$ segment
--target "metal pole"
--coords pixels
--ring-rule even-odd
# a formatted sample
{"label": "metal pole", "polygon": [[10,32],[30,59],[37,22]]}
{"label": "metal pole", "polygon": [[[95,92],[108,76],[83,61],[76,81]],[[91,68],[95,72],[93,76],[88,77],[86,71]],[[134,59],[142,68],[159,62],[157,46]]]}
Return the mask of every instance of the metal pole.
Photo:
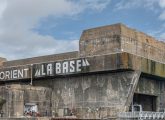
{"label": "metal pole", "polygon": [[31,64],[31,80],[30,85],[33,85],[33,64]]}

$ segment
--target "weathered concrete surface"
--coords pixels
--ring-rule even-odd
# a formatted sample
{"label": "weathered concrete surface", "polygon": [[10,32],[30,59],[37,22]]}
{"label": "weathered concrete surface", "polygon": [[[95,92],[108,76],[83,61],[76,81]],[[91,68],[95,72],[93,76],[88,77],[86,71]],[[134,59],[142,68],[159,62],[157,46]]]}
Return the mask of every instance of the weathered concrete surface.
{"label": "weathered concrete surface", "polygon": [[[65,108],[73,109],[75,113],[78,118],[93,118],[93,119],[97,118],[101,118],[109,116],[115,116],[116,112],[122,110],[124,105],[126,101],[126,97],[129,86],[127,88],[126,84],[130,82],[133,75],[133,73],[129,72],[131,73],[127,73],[127,77],[125,73],[111,74],[103,74],[87,76],[82,77],[78,78],[77,77],[73,78],[65,78],[68,80],[60,79],[56,79],[54,82],[54,87],[53,85],[54,90],[52,98],[54,100],[52,108],[53,107],[57,113],[58,116],[63,116],[63,113],[59,112],[61,111]],[[127,81],[123,81],[124,78]]]}
{"label": "weathered concrete surface", "polygon": [[105,26],[92,29],[84,30],[81,36],[80,41],[80,56],[86,57],[87,56],[101,55],[123,51],[134,54],[151,59],[162,62],[165,62],[165,52],[164,54],[165,48],[165,43],[160,41],[155,40],[154,38],[150,36],[138,31],[134,29],[129,28],[122,24],[115,24],[113,25]]}
{"label": "weathered concrete surface", "polygon": [[163,63],[157,62],[143,57],[128,53],[124,52],[120,52],[122,53],[111,54],[99,56],[90,57],[86,57],[90,64],[91,65],[88,72],[108,71],[111,70],[120,70],[124,69],[124,70],[128,69],[137,70],[141,71],[141,72],[165,78],[165,64]]}
{"label": "weathered concrete surface", "polygon": [[[90,118],[96,119],[101,118],[111,117],[115,117],[118,112],[128,111],[128,109],[131,103],[133,93],[140,94],[156,96],[157,98],[157,110],[160,110],[165,107],[164,99],[165,97],[165,82],[157,80],[157,81],[153,78],[148,78],[141,76],[137,86],[135,81],[137,81],[134,77],[138,74],[133,71],[126,71],[128,72],[106,73],[89,75],[70,77],[69,76],[60,78],[42,80],[38,80],[33,82],[33,86],[28,85],[14,84],[8,84],[5,88],[1,86],[0,94],[7,100],[3,107],[4,116],[19,116],[23,116],[23,105],[26,103],[38,103],[39,112],[44,115],[46,110],[49,113],[53,116],[60,117],[66,116],[70,114],[70,112],[66,113],[63,111],[67,109],[73,112],[73,113],[77,118],[81,118],[85,119]],[[137,88],[135,90],[131,88]],[[149,103],[147,107],[151,105]],[[135,84],[135,87],[132,85]]]}
{"label": "weathered concrete surface", "polygon": [[[137,70],[148,74],[157,76],[162,78],[163,80],[165,77],[165,64],[163,63],[152,60],[139,56],[125,52],[118,52],[120,53],[113,54],[109,54],[105,55],[91,56],[86,57],[90,65],[90,66],[82,68],[82,71],[78,73],[71,73],[74,74],[85,73],[87,74],[97,72],[101,72],[119,70]],[[23,78],[21,78],[22,80],[25,79],[30,79],[31,77],[31,66],[29,65],[25,65],[23,66],[11,67],[5,68],[1,68],[0,71],[9,71],[17,69],[23,69],[28,68],[29,70],[27,74],[27,77]],[[9,81],[5,79],[3,80],[0,81]],[[33,77],[35,80],[34,74],[36,73],[33,73]],[[75,60],[73,59],[68,59],[71,60]],[[33,70],[34,72],[34,67]],[[33,66],[35,66],[34,64]],[[24,73],[25,75],[25,72]]]}
{"label": "weathered concrete surface", "polygon": [[[165,107],[165,101],[164,103],[165,97],[165,82],[161,80],[155,80],[154,78],[150,78],[142,77],[140,79],[137,87],[135,93],[136,94],[148,95],[156,97],[156,111],[163,111],[163,110]],[[148,104],[148,106],[151,106],[149,102],[146,101],[146,104]]]}
{"label": "weathered concrete surface", "polygon": [[2,107],[5,102],[7,101],[5,100],[1,97],[0,98],[0,110],[2,110]]}
{"label": "weathered concrete surface", "polygon": [[0,118],[2,120],[52,120],[52,118],[48,117],[28,117],[30,118],[26,117],[28,118]]}
{"label": "weathered concrete surface", "polygon": [[40,86],[41,87],[27,85],[13,84],[9,84],[11,85],[1,86],[1,88],[0,93],[2,97],[6,100],[6,102],[3,106],[3,112],[4,112],[3,116],[8,117],[14,117],[23,116],[24,114],[24,104],[27,103],[34,103],[38,104],[38,109],[40,109],[40,113],[44,115],[46,110],[48,113],[52,113],[50,111],[51,92],[51,88],[48,88]]}
{"label": "weathered concrete surface", "polygon": [[125,105],[126,110],[124,111],[129,111],[130,106],[133,100],[134,94],[137,87],[137,83],[138,84],[141,73],[141,71],[135,71],[135,72],[130,83],[131,86],[129,88],[127,98]]}
{"label": "weathered concrete surface", "polygon": [[0,57],[0,66],[3,66],[3,63],[7,61],[7,59],[5,58]]}
{"label": "weathered concrete surface", "polygon": [[78,54],[78,51],[74,51],[76,52],[70,52],[58,54],[50,55],[36,57],[23,59],[18,60],[6,61],[5,62],[3,61],[2,67],[6,67],[17,66],[21,66],[33,64],[38,63],[50,62],[55,61],[69,59],[77,58]]}
{"label": "weathered concrete surface", "polygon": [[23,105],[26,103],[37,103],[40,112],[43,113],[47,110],[50,114],[53,110],[56,116],[61,117],[71,114],[69,113],[64,113],[64,108],[72,111],[74,115],[78,118],[102,118],[110,116],[112,117],[116,116],[117,112],[125,110],[125,106],[131,85],[130,84],[135,74],[134,70],[129,72],[109,73],[104,74],[90,75],[62,78],[57,78],[48,80],[38,81],[34,81],[34,86],[14,84],[8,84],[7,87],[10,88],[10,91],[6,90],[6,92],[3,92],[5,87],[1,86],[1,95],[6,98],[7,102],[3,107],[4,112],[4,116],[19,116],[23,115]]}

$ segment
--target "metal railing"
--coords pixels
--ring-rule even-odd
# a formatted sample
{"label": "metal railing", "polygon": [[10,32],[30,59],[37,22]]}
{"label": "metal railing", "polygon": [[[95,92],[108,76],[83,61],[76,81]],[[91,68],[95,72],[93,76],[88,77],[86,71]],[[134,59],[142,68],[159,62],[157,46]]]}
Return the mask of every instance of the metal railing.
{"label": "metal railing", "polygon": [[165,118],[165,112],[152,112],[148,111],[150,112],[146,111],[142,111],[140,112],[122,112],[118,114],[118,118],[121,119],[131,119],[129,120],[133,119],[144,120],[149,120],[147,119],[152,120],[164,120]]}

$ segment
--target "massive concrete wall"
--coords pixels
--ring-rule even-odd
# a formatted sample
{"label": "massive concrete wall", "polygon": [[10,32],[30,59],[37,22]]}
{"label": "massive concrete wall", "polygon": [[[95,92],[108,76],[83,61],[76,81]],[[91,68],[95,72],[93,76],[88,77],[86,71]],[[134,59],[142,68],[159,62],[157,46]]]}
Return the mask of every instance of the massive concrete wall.
{"label": "massive concrete wall", "polygon": [[154,38],[148,35],[138,31],[134,29],[129,28],[122,24],[115,24],[113,25],[105,26],[92,29],[90,29],[83,31],[83,32],[80,39],[80,56],[88,56],[101,55],[106,54],[119,52],[123,51],[134,54],[150,59],[161,62],[165,63],[165,52],[164,54],[165,48],[165,43],[154,39]]}
{"label": "massive concrete wall", "polygon": [[[76,117],[85,119],[90,118],[98,118],[115,117],[118,112],[128,111],[128,109],[132,101],[130,101],[129,105],[126,105],[128,101],[129,96],[134,93],[137,94],[148,95],[156,97],[157,111],[163,110],[165,107],[165,101],[164,103],[165,95],[165,82],[160,80],[155,80],[155,78],[150,78],[143,76],[137,81],[139,81],[137,86],[135,86],[136,90],[132,90],[132,83],[134,83],[134,76],[137,75],[135,71],[127,71],[129,72],[106,73],[90,75],[66,77],[33,81],[33,86],[29,85],[25,85],[24,83],[6,84],[6,86],[0,86],[0,93],[5,100],[6,98],[6,102],[3,107],[4,116],[8,116],[12,117],[21,116],[23,115],[24,107],[24,103],[37,103],[39,111],[42,115],[51,115],[60,117],[70,115],[71,111]],[[150,102],[146,101],[146,105],[150,106]],[[70,110],[67,114],[66,110]],[[129,100],[132,100],[133,95]]]}
{"label": "massive concrete wall", "polygon": [[124,111],[125,109],[125,104],[127,99],[128,93],[130,86],[130,82],[131,82],[134,75],[134,72],[122,72],[120,73],[110,73],[104,74],[90,75],[84,76],[77,78],[78,77],[63,79],[58,79],[54,81],[53,90],[54,88],[52,100],[56,100],[53,102],[55,103],[52,107],[52,109],[55,109],[58,115],[63,115],[60,113],[60,109],[68,108],[72,110],[73,108],[75,113],[75,115],[80,118],[103,118],[109,116],[113,117],[120,111]]}
{"label": "massive concrete wall", "polygon": [[45,87],[39,86],[23,85],[19,84],[15,83],[17,84],[10,84],[3,86],[0,87],[0,93],[3,98],[4,99],[6,100],[5,104],[4,104],[2,109],[3,113],[3,117],[17,117],[24,116],[24,105],[27,103],[34,103],[38,105],[38,108],[40,112],[40,114],[45,115],[47,111],[47,113],[52,113],[50,112],[51,108],[51,98],[52,88]]}
{"label": "massive concrete wall", "polygon": [[121,33],[121,24],[114,24],[116,25],[105,26],[92,29],[84,30],[81,36],[79,44],[80,52],[80,56],[86,57],[85,56],[101,55],[105,54],[114,53],[120,51],[121,47],[120,35]]}
{"label": "massive concrete wall", "polygon": [[[2,62],[1,71],[6,70],[11,71],[17,68],[27,67],[32,70],[30,64],[42,63],[46,64],[50,62],[61,61],[61,63],[66,60],[77,59],[84,59],[89,62],[90,66],[83,68],[81,72],[67,75],[63,74],[60,76],[56,75],[52,76],[43,76],[39,78],[35,78],[30,70],[27,77],[20,79],[19,77],[14,80],[10,78],[1,80],[0,94],[6,101],[3,107],[4,116],[22,116],[24,113],[24,103],[35,103],[38,107],[39,111],[42,115],[47,114],[60,117],[72,114],[79,118],[98,118],[115,117],[118,112],[128,111],[132,101],[134,93],[139,94],[144,94],[154,96],[157,98],[157,110],[160,110],[165,107],[165,101],[164,103],[165,94],[164,90],[165,82],[159,80],[164,80],[165,76],[165,52],[164,54],[165,44],[154,40],[153,38],[135,30],[128,28],[121,24],[116,24],[114,25],[106,26],[93,29],[85,30],[80,39],[80,51],[61,54],[38,57],[12,61]],[[147,74],[151,78],[143,77],[139,78],[141,72]],[[30,78],[33,78],[33,86],[30,85]]]}
{"label": "massive concrete wall", "polygon": [[136,72],[132,71],[127,71],[129,72],[107,73],[101,74],[89,75],[61,78],[50,79],[44,80],[34,81],[32,86],[28,85],[12,84],[8,84],[4,89],[4,86],[1,86],[1,94],[7,101],[5,105],[3,106],[4,116],[23,116],[23,107],[25,103],[35,103],[38,105],[39,111],[42,115],[46,112],[53,114],[59,117],[65,116],[66,115],[70,115],[70,113],[65,114],[64,110],[71,110],[74,115],[79,118],[95,118],[114,117],[120,111],[125,111],[127,106],[125,106],[128,97],[130,93],[131,83],[133,79]]}

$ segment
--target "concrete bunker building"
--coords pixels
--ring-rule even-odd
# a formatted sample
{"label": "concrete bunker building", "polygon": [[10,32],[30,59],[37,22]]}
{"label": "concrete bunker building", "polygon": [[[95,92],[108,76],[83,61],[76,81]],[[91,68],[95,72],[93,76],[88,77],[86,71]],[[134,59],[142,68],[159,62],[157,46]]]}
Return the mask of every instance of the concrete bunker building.
{"label": "concrete bunker building", "polygon": [[140,105],[143,111],[158,111],[160,112],[165,110],[165,43],[154,39],[154,38],[136,30],[129,28],[122,24],[114,24],[106,26],[85,30],[82,33],[79,43],[79,51],[31,58],[9,61],[1,57],[0,70],[0,96],[1,98],[0,103],[0,108],[3,113],[3,117],[18,117],[23,116],[30,110],[37,112],[42,116],[51,116],[56,117],[75,116],[76,118],[87,119],[116,118],[119,112],[125,112],[130,111],[132,105]]}

